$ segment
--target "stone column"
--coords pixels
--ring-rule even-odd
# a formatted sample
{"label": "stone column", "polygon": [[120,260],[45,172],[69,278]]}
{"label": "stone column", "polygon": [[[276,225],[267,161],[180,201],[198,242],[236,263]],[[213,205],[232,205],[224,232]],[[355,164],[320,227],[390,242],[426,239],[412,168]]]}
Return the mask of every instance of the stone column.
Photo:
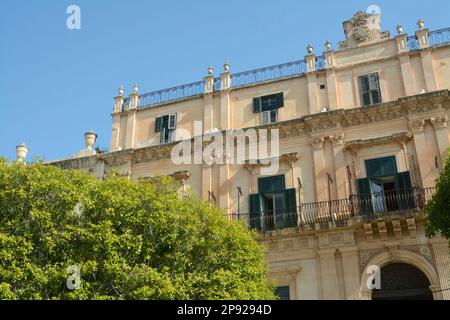
{"label": "stone column", "polygon": [[[224,63],[224,70],[221,76],[221,93],[220,116],[221,130],[225,131],[231,129],[231,106],[230,102],[231,80],[231,75],[228,63]],[[223,164],[220,165],[219,172],[219,192],[218,201],[220,208],[229,211],[230,209],[230,166],[228,163],[228,159],[223,159]]]}
{"label": "stone column", "polygon": [[321,278],[323,298],[325,300],[338,300],[339,296],[337,276],[336,260],[335,253],[335,248],[331,249],[320,249],[318,252],[320,262]]}
{"label": "stone column", "polygon": [[410,61],[409,51],[407,45],[407,34],[403,33],[396,37],[397,45],[397,50],[399,57],[402,74],[402,78],[404,87],[405,95],[409,96],[417,94],[417,90],[415,84]]}
{"label": "stone column", "polygon": [[319,106],[317,88],[317,77],[315,72],[316,70],[316,63],[315,65],[316,57],[314,54],[311,53],[304,57],[307,65],[307,81],[308,87],[309,109],[309,113],[311,114],[320,113]]}
{"label": "stone column", "polygon": [[336,186],[338,199],[344,199],[348,198],[348,192],[346,167],[345,163],[344,150],[344,138],[343,134],[339,134],[331,137],[333,145],[334,159],[336,183]]}
{"label": "stone column", "polygon": [[221,130],[226,130],[230,129],[231,125],[231,109],[230,100],[231,78],[231,74],[229,70],[229,66],[226,62],[224,65],[224,71],[221,75],[221,95],[220,114],[220,118]]}
{"label": "stone column", "polygon": [[438,276],[440,280],[440,284],[442,292],[442,296],[443,300],[450,300],[450,290],[443,290],[450,288],[450,262],[449,241],[440,237],[436,237],[431,239],[430,240],[434,255],[435,259]]}
{"label": "stone column", "polygon": [[214,81],[213,68],[209,66],[208,71],[208,76],[204,77],[204,97],[203,95],[204,103],[204,108],[203,127],[205,131],[209,130],[213,128],[213,99],[214,85]]}
{"label": "stone column", "polygon": [[449,144],[449,139],[447,125],[448,121],[448,117],[446,116],[442,116],[431,119],[431,123],[433,124],[435,131],[437,139],[440,156],[441,162],[441,167],[443,167],[443,162],[447,157],[448,150]]}
{"label": "stone column", "polygon": [[133,93],[129,95],[129,109],[127,113],[127,123],[125,143],[125,149],[134,148],[135,139],[136,123],[136,111],[138,107],[139,103],[139,88],[136,84],[133,88]]}
{"label": "stone column", "polygon": [[426,87],[427,92],[434,91],[438,90],[438,87],[436,77],[433,66],[432,59],[431,50],[429,50],[429,41],[428,37],[429,33],[429,30],[424,28],[424,24],[422,20],[418,20],[418,26],[419,30],[416,31],[416,36],[419,42],[419,46],[421,50],[420,54],[422,63],[423,71],[425,79]]}
{"label": "stone column", "polygon": [[414,146],[416,151],[422,185],[423,188],[434,187],[435,175],[434,168],[430,167],[429,154],[427,154],[427,144],[424,132],[425,120],[417,120],[412,122],[411,126],[413,131]]}
{"label": "stone column", "polygon": [[324,138],[320,137],[321,138],[313,138],[312,141],[314,161],[315,176],[316,188],[316,201],[319,202],[328,200],[327,189],[327,181],[325,177],[325,164],[323,148]]}
{"label": "stone column", "polygon": [[120,140],[121,130],[126,128],[121,128],[120,124],[121,120],[121,113],[124,109],[125,98],[123,97],[124,90],[122,86],[119,89],[119,95],[114,98],[114,107],[112,115],[112,130],[110,144],[110,151],[114,151],[120,148]]}
{"label": "stone column", "polygon": [[360,300],[360,279],[361,277],[359,268],[358,255],[358,249],[355,245],[350,247],[343,247],[338,249],[341,251],[343,264],[344,274],[345,292],[347,300]]}
{"label": "stone column", "polygon": [[326,63],[326,67],[327,67],[326,71],[327,91],[328,95],[329,109],[332,110],[339,109],[338,92],[336,77],[335,66],[334,51],[330,50],[325,52],[324,53]]}
{"label": "stone column", "polygon": [[202,198],[206,200],[209,196],[208,191],[212,191],[212,179],[211,181],[212,175],[212,166],[207,164],[203,164],[202,167],[202,195],[201,193]]}

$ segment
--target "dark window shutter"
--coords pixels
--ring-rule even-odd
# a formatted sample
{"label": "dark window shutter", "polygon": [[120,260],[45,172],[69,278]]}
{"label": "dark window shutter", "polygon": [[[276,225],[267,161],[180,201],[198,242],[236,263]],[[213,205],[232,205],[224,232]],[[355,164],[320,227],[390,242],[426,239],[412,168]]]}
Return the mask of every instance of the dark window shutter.
{"label": "dark window shutter", "polygon": [[278,94],[278,108],[280,108],[284,107],[284,96],[283,92],[282,92]]}
{"label": "dark window shutter", "polygon": [[268,193],[281,192],[285,190],[285,176],[283,175],[279,175],[281,176],[276,176],[263,178],[259,178],[258,181],[258,189],[259,193]]}
{"label": "dark window shutter", "polygon": [[370,185],[370,181],[367,177],[362,179],[357,179],[358,185],[358,200],[360,209],[360,213],[361,215],[365,215],[369,214],[373,212],[372,197]]}
{"label": "dark window shutter", "polygon": [[362,100],[363,106],[367,106],[371,104],[371,101],[370,92],[366,92],[362,93]]}
{"label": "dark window shutter", "polygon": [[261,97],[255,97],[257,98],[253,98],[253,112],[256,113],[260,113],[261,111]]}
{"label": "dark window shutter", "polygon": [[279,297],[279,300],[290,300],[290,290],[289,286],[278,286],[280,287],[276,287],[275,291],[275,295]]}
{"label": "dark window shutter", "polygon": [[285,205],[284,226],[286,228],[293,227],[297,227],[297,216],[296,195],[296,189],[292,188],[294,189],[286,189],[284,193]]}
{"label": "dark window shutter", "polygon": [[401,209],[411,209],[415,207],[414,202],[414,198],[410,175],[409,171],[405,171],[407,172],[402,172],[397,174],[395,183],[397,191],[397,197],[400,199],[399,204]]}
{"label": "dark window shutter", "polygon": [[359,78],[359,87],[361,99],[361,102],[363,106],[366,106],[371,104],[370,87],[370,85],[369,76],[362,76],[360,77]]}
{"label": "dark window shutter", "polygon": [[395,157],[391,156],[392,157],[386,157],[374,159],[366,160],[365,163],[367,177],[372,178],[370,177],[375,177],[391,175],[397,175],[397,167]]}
{"label": "dark window shutter", "polygon": [[162,117],[157,117],[155,120],[155,132],[160,132],[162,128]]}
{"label": "dark window shutter", "polygon": [[170,114],[169,117],[168,129],[176,129],[177,123],[177,114]]}
{"label": "dark window shutter", "polygon": [[250,194],[249,197],[249,205],[250,209],[249,216],[249,224],[252,229],[254,229],[261,230],[262,222],[261,215],[262,217],[261,199],[261,195],[259,194]]}

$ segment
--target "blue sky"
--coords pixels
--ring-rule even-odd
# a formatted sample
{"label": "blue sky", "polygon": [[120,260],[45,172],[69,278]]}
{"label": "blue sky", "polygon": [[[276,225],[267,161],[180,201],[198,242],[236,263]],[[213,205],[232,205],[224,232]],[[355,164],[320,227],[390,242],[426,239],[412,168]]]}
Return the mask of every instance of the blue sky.
{"label": "blue sky", "polygon": [[[334,48],[343,37],[342,22],[359,10],[366,10],[369,5],[378,5],[381,9],[383,29],[395,34],[396,23],[403,24],[406,32],[413,35],[419,17],[425,21],[426,26],[432,30],[450,26],[450,0],[409,1],[363,0],[333,1],[329,0],[313,1],[274,0],[180,1],[168,0],[162,1],[124,0],[120,1],[84,0],[72,1],[42,0],[36,1],[2,0],[0,14],[0,155],[15,160],[15,145],[25,141],[30,148],[29,158],[39,156],[47,160],[64,158],[84,148],[83,133],[93,128],[99,136],[97,145],[104,149],[109,147],[113,99],[122,83],[128,95],[134,83],[139,84],[142,93],[200,80],[205,76],[207,66],[212,65],[218,75],[224,62],[229,61],[232,73],[304,58],[307,43],[314,45],[316,53],[322,53],[325,40],[333,41]],[[66,25],[66,9],[71,3],[81,7],[81,30],[67,30]]]}

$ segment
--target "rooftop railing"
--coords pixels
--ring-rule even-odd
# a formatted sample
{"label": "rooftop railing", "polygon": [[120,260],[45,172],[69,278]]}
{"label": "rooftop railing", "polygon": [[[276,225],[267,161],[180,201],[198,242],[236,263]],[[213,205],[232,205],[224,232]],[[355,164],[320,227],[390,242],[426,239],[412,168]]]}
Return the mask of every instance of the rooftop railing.
{"label": "rooftop railing", "polygon": [[[232,75],[231,88],[238,88],[268,81],[292,78],[306,74],[307,70],[306,61],[303,59],[287,63],[236,73]],[[139,107],[147,107],[191,97],[199,96],[204,93],[204,82],[200,81],[192,83],[140,95],[139,103]],[[435,46],[450,43],[450,27],[429,32],[429,42],[430,46]],[[420,49],[419,43],[415,36],[410,36],[407,40],[407,45],[410,51],[415,51]],[[316,65],[316,70],[319,71],[326,69],[326,62],[324,56],[317,56]],[[214,90],[219,92],[221,84],[220,76],[215,79]],[[130,100],[126,98],[125,102],[127,106]]]}
{"label": "rooftop railing", "polygon": [[231,84],[232,88],[237,88],[248,85],[265,82],[270,80],[287,78],[304,75],[306,72],[306,62],[304,59],[296,61],[272,66],[248,71],[239,73],[232,74],[232,82]]}
{"label": "rooftop railing", "polygon": [[369,194],[362,194],[354,195],[347,199],[310,203],[305,203],[295,208],[271,210],[249,213],[233,213],[227,215],[228,219],[235,221],[242,221],[249,229],[253,229],[263,234],[271,233],[283,230],[297,232],[300,230],[314,230],[317,224],[324,225],[328,228],[330,222],[338,226],[345,227],[350,220],[354,220],[358,217],[364,221],[369,221],[380,217],[387,214],[392,214],[401,215],[409,211],[420,210],[430,201],[434,192],[435,188],[426,188],[424,189],[415,187],[407,190],[395,190],[387,192],[381,192]]}
{"label": "rooftop railing", "polygon": [[[445,44],[450,43],[450,26],[449,28],[445,28],[429,32],[428,37],[429,45],[432,46],[436,46]],[[407,45],[409,50],[412,51],[416,51],[420,49],[420,45],[418,40],[414,34],[413,36],[409,36],[407,39]]]}

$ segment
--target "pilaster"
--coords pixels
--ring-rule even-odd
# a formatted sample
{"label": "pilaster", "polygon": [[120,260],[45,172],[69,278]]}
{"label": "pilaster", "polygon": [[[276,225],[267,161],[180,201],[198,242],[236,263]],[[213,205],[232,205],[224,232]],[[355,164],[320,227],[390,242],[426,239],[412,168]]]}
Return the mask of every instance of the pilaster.
{"label": "pilaster", "polygon": [[[439,276],[441,289],[448,289],[450,286],[450,259],[449,244],[448,240],[441,238],[431,238],[430,241],[434,254],[438,276]],[[450,290],[442,290],[442,300],[450,300]]]}

